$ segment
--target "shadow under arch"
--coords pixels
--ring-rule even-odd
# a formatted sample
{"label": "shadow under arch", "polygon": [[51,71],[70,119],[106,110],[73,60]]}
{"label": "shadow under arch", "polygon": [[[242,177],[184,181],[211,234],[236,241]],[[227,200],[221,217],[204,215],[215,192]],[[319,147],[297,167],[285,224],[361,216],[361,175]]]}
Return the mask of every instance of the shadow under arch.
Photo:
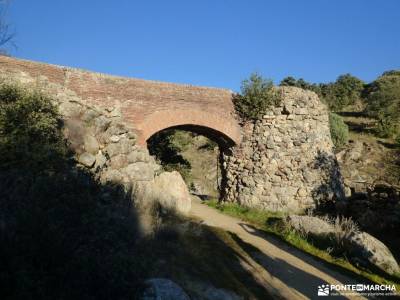
{"label": "shadow under arch", "polygon": [[155,132],[146,139],[146,145],[150,139],[154,136],[159,133],[165,131],[176,130],[180,130],[194,133],[202,135],[217,143],[219,147],[220,151],[226,151],[230,148],[236,145],[235,141],[225,134],[219,131],[212,128],[200,125],[188,124],[184,124],[182,125],[178,125],[164,128]]}
{"label": "shadow under arch", "polygon": [[[225,195],[227,183],[226,169],[224,167],[224,157],[231,154],[232,148],[236,145],[235,141],[225,134],[219,131],[209,127],[191,124],[184,124],[169,127],[162,129],[152,134],[146,141],[147,147],[152,155],[154,155],[150,148],[154,147],[154,138],[158,135],[164,133],[172,132],[176,130],[189,132],[204,136],[218,145],[218,154],[216,158],[217,172],[217,184],[218,188],[219,199],[223,199]],[[184,164],[187,163],[190,168],[190,163],[183,158],[179,153],[170,152],[170,155],[174,155],[173,163],[180,163]],[[202,199],[206,199],[209,197],[206,195],[199,195],[195,194]],[[175,152],[175,149],[171,150]]]}

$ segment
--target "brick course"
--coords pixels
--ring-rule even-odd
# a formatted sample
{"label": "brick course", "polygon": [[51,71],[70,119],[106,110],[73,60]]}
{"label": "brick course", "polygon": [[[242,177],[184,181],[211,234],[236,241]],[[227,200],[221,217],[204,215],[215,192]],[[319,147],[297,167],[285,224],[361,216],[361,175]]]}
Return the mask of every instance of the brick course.
{"label": "brick course", "polygon": [[42,79],[51,84],[55,84],[75,93],[80,99],[89,105],[94,105],[105,108],[118,107],[123,118],[138,134],[138,141],[139,145],[145,145],[146,141],[152,134],[169,127],[187,125],[195,125],[200,126],[204,129],[210,128],[210,134],[218,134],[236,144],[240,144],[241,136],[240,127],[236,121],[232,99],[232,94],[230,90],[161,82],[113,76],[71,68],[29,61],[1,56],[0,61],[0,73],[8,75],[26,75],[31,78]]}

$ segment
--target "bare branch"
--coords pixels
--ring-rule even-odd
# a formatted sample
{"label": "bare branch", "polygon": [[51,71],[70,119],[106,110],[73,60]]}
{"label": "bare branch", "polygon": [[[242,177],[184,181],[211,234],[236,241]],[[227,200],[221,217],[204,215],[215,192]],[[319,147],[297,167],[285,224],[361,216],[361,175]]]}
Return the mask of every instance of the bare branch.
{"label": "bare branch", "polygon": [[15,36],[15,34],[11,29],[6,19],[6,15],[7,13],[10,0],[0,0],[0,55],[7,55],[7,51],[4,46],[12,45],[10,46],[15,47],[13,40]]}

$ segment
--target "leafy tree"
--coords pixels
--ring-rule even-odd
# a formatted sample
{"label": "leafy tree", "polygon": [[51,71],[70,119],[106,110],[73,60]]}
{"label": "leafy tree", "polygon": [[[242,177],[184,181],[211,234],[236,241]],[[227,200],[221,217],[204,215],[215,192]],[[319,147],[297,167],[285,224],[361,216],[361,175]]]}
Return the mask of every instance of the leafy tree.
{"label": "leafy tree", "polygon": [[385,137],[390,137],[392,138],[400,135],[400,71],[390,71],[384,73],[376,80],[369,85],[368,85],[364,94],[367,102],[366,112],[372,117],[376,118],[378,120],[377,131],[380,136]]}
{"label": "leafy tree", "polygon": [[381,76],[392,76],[392,75],[396,76],[400,76],[400,70],[391,70],[383,72]]}
{"label": "leafy tree", "polygon": [[296,86],[297,88],[298,84],[297,86],[297,81],[294,77],[290,76],[287,76],[289,77],[286,77],[280,82],[280,86]]}
{"label": "leafy tree", "polygon": [[253,73],[250,77],[242,82],[241,90],[241,94],[236,94],[233,100],[236,109],[240,116],[245,120],[256,120],[262,117],[269,108],[280,105],[281,99],[274,90],[272,81],[264,78],[257,73]]}
{"label": "leafy tree", "polygon": [[320,86],[322,99],[328,106],[332,111],[339,111],[347,106],[355,104],[357,100],[361,99],[361,95],[364,87],[364,82],[357,78],[349,74],[343,74],[345,75],[340,75],[334,83],[322,84]]}
{"label": "leafy tree", "polygon": [[347,143],[348,139],[348,135],[349,131],[348,126],[344,123],[343,118],[338,115],[334,113],[330,113],[329,116],[330,131],[332,140],[336,148],[340,148],[344,146]]}

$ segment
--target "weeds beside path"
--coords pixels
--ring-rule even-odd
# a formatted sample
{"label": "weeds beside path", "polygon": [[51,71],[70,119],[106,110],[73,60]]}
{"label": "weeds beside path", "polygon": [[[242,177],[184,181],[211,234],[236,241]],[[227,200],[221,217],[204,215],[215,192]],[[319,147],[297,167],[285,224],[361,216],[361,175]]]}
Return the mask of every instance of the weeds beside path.
{"label": "weeds beside path", "polygon": [[[294,299],[317,298],[317,286],[323,284],[345,284],[368,283],[368,280],[364,279],[356,274],[349,271],[347,275],[335,270],[326,263],[305,253],[274,237],[268,234],[264,231],[239,219],[225,215],[219,211],[204,204],[199,199],[194,199],[192,203],[192,208],[191,215],[203,220],[205,224],[221,228],[235,235],[238,243],[268,274],[267,278],[271,293],[284,298]],[[360,296],[354,296],[350,299],[360,299]]]}

